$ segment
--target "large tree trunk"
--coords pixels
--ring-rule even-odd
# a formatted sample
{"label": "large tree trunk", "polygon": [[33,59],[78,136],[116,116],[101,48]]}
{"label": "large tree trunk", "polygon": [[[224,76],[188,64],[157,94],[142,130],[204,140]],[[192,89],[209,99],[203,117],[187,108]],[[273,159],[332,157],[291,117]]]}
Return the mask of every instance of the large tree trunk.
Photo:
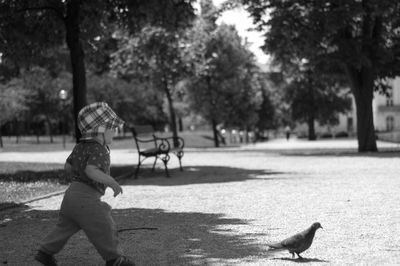
{"label": "large tree trunk", "polygon": [[359,152],[368,152],[372,151],[373,152],[377,151],[376,139],[373,120],[372,101],[367,98],[369,97],[362,95],[356,99],[355,97],[357,112],[357,127],[358,149]]}
{"label": "large tree trunk", "polygon": [[219,147],[220,146],[219,143],[219,136],[217,127],[217,123],[215,119],[212,119],[212,128],[213,132],[214,142],[215,147]]}
{"label": "large tree trunk", "polygon": [[1,124],[0,125],[0,148],[3,148],[3,141],[2,137]]}
{"label": "large tree trunk", "polygon": [[308,95],[310,103],[308,114],[307,122],[308,126],[308,140],[313,141],[317,139],[315,131],[315,113],[317,109],[316,105],[319,104],[316,102],[314,88],[313,84],[315,83],[315,82],[312,77],[311,71],[309,70],[305,73],[307,74],[308,86]]}
{"label": "large tree trunk", "polygon": [[67,14],[65,19],[66,31],[66,39],[68,47],[70,51],[70,55],[73,78],[73,105],[75,126],[75,130],[76,142],[78,142],[81,136],[81,134],[76,123],[78,114],[81,109],[87,104],[86,91],[86,78],[85,74],[84,53],[80,39],[80,18],[79,20],[80,12],[80,0],[71,0],[67,2]]}
{"label": "large tree trunk", "polygon": [[165,81],[164,88],[166,94],[169,107],[170,119],[170,123],[173,136],[173,143],[174,147],[178,147],[179,145],[178,138],[177,127],[175,111],[173,106],[173,102],[172,98],[167,81]]}
{"label": "large tree trunk", "polygon": [[49,116],[47,114],[46,116],[46,122],[48,126],[48,131],[49,129],[48,134],[49,132],[50,143],[53,143],[54,142],[53,138],[53,134],[52,129],[51,120]]}
{"label": "large tree trunk", "polygon": [[179,132],[182,132],[183,130],[183,124],[182,117],[179,117],[178,120],[178,124]]}
{"label": "large tree trunk", "polygon": [[308,123],[308,140],[316,140],[315,127],[314,122],[315,124],[315,121],[314,114],[310,114],[308,118],[307,125]]}
{"label": "large tree trunk", "polygon": [[214,108],[211,108],[213,109],[208,111],[212,112],[209,114],[209,116],[211,120],[212,132],[213,130],[214,145],[215,147],[219,147],[219,135],[217,126],[217,122],[216,117],[214,113],[216,109],[215,106],[215,103],[216,101],[212,99],[212,95],[211,76],[209,75],[206,76],[207,90],[208,94],[211,107],[212,106],[214,106]]}
{"label": "large tree trunk", "polygon": [[373,111],[372,106],[374,83],[374,78],[373,71],[372,67],[367,67],[363,66],[360,71],[347,65],[346,70],[347,76],[349,77],[351,89],[355,98],[356,105],[357,121],[357,128],[358,150],[360,152],[376,152],[377,148],[374,124],[373,119]]}

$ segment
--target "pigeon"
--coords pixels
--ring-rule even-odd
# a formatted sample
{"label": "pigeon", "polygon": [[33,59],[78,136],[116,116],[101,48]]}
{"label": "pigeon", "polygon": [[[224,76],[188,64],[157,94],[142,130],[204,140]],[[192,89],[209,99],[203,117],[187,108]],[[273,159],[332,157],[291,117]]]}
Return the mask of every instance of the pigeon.
{"label": "pigeon", "polygon": [[309,228],[301,232],[290,237],[279,242],[266,244],[273,250],[287,250],[291,253],[293,259],[297,253],[298,259],[304,259],[299,255],[310,247],[313,241],[314,236],[317,229],[322,228],[321,224],[318,222],[312,224]]}

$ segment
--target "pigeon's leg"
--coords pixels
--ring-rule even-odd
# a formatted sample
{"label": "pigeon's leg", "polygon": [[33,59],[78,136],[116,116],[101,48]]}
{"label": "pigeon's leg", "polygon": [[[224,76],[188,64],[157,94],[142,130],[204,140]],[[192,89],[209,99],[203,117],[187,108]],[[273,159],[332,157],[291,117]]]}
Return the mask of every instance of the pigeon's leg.
{"label": "pigeon's leg", "polygon": [[295,257],[295,253],[294,252],[290,252],[292,255],[292,259],[296,258]]}
{"label": "pigeon's leg", "polygon": [[[303,259],[303,257],[301,257],[299,253],[296,253],[299,259]],[[294,254],[293,253],[293,255],[294,255]]]}

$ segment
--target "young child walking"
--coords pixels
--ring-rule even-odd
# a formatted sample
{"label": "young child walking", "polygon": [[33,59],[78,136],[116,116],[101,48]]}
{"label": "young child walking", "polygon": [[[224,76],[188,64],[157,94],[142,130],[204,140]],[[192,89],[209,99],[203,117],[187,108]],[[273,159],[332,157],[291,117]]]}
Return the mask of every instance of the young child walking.
{"label": "young child walking", "polygon": [[112,141],[115,129],[119,127],[124,123],[105,102],[97,102],[83,107],[78,116],[78,126],[82,134],[81,140],[74,148],[72,152],[66,160],[65,170],[71,174],[73,181],[65,193],[61,206],[57,226],[43,240],[35,259],[44,265],[49,266],[57,265],[54,255],[62,249],[70,237],[82,229],[105,261],[107,266],[130,266],[135,265],[128,257],[124,256],[119,246],[116,227],[111,214],[111,207],[100,199],[105,192],[106,187],[110,187],[114,193],[114,197],[123,192],[121,187],[114,178],[110,176],[110,152],[108,146]]}

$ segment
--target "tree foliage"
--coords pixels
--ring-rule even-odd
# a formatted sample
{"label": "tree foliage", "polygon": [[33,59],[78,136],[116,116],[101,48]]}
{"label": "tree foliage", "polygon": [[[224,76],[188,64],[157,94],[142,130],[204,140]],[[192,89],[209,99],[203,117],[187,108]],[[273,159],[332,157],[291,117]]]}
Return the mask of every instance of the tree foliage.
{"label": "tree foliage", "polygon": [[4,84],[0,83],[0,147],[3,147],[2,135],[1,128],[3,124],[17,118],[23,111],[27,110],[26,103],[27,92],[24,88],[22,80],[17,79],[13,79]]}
{"label": "tree foliage", "polygon": [[[52,137],[54,129],[57,127],[60,122],[65,122],[67,116],[72,119],[71,111],[68,107],[71,99],[70,80],[71,76],[67,73],[63,72],[59,73],[60,75],[56,77],[51,76],[48,70],[38,67],[34,67],[28,71],[24,71],[22,74],[23,85],[26,91],[29,91],[29,97],[26,98],[26,104],[30,111],[28,116],[31,121],[37,124],[41,123],[47,125],[48,133],[50,136],[50,141],[53,141]],[[67,91],[67,99],[61,100],[59,94],[61,90]],[[44,129],[35,128],[36,134],[37,134]]]}
{"label": "tree foliage", "polygon": [[[1,104],[2,108],[1,115],[1,123],[13,121],[20,121],[25,118],[29,123],[29,127],[37,134],[43,133],[45,128],[40,128],[34,125],[46,125],[51,142],[53,130],[57,128],[59,123],[70,113],[66,107],[71,98],[70,85],[70,81],[71,77],[69,73],[65,72],[59,73],[59,76],[53,77],[47,69],[36,67],[28,70],[24,70],[21,74],[21,78],[14,78],[1,85]],[[68,91],[69,97],[63,102],[60,98],[58,93],[62,90]]]}
{"label": "tree foliage", "polygon": [[284,87],[287,85],[283,77],[282,73],[272,72],[266,73],[260,73],[259,82],[261,89],[261,97],[262,101],[260,106],[258,110],[258,120],[256,126],[260,131],[269,130],[275,129],[282,125],[287,123],[284,116],[286,115],[288,110],[286,102],[284,101],[283,94]]}
{"label": "tree foliage", "polygon": [[[166,1],[146,0],[129,1],[129,0],[84,1],[76,0],[58,1],[48,0],[28,1],[7,0],[0,2],[0,51],[3,57],[3,62],[13,69],[12,73],[18,73],[22,65],[29,65],[35,63],[38,59],[46,57],[53,48],[66,45],[69,51],[72,75],[74,107],[74,114],[75,120],[79,111],[86,103],[86,77],[85,54],[88,60],[93,59],[98,67],[110,60],[106,54],[101,54],[102,61],[98,56],[100,51],[105,48],[113,49],[105,44],[112,44],[112,36],[114,27],[127,29],[131,32],[139,31],[144,25],[150,24],[170,28],[187,27],[194,16],[193,0],[170,0]],[[80,134],[76,127],[76,134],[78,139]],[[101,67],[98,72],[105,71]]]}
{"label": "tree foliage", "polygon": [[178,137],[176,119],[176,111],[174,106],[174,102],[178,95],[178,83],[187,76],[187,68],[183,59],[183,55],[181,51],[181,39],[182,37],[178,31],[170,31],[166,28],[150,26],[146,26],[139,32],[134,35],[121,34],[120,39],[120,48],[113,56],[113,71],[122,77],[129,79],[133,79],[143,84],[147,84],[147,87],[155,89],[154,92],[164,96],[167,102],[170,125],[174,137]]}
{"label": "tree foliage", "polygon": [[373,88],[379,80],[397,76],[400,72],[400,19],[398,15],[400,11],[400,6],[396,1],[386,0],[363,0],[341,1],[332,0],[312,1],[293,0],[289,1],[271,0],[242,0],[260,30],[265,34],[265,41],[264,50],[273,55],[275,62],[279,63],[284,69],[304,58],[308,60],[312,66],[326,74],[335,72],[346,75],[348,83],[355,98],[357,110],[357,128],[359,151],[377,151],[374,129],[372,110]]}
{"label": "tree foliage", "polygon": [[188,88],[188,93],[193,110],[202,115],[211,125],[214,132],[214,136],[215,146],[219,146],[217,125],[222,123],[228,126],[233,126],[247,129],[249,127],[254,125],[259,118],[256,111],[260,104],[260,86],[256,78],[258,69],[255,65],[254,57],[233,26],[222,24],[217,26],[215,22],[217,18],[218,13],[210,1],[201,1],[202,6],[201,15],[188,35],[189,43],[186,48],[186,52],[188,60],[192,66],[193,76],[190,81]]}
{"label": "tree foliage", "polygon": [[105,73],[101,75],[92,74],[88,75],[88,99],[91,101],[105,101],[128,123],[127,126],[131,123],[136,124],[150,124],[157,128],[166,123],[166,118],[162,108],[163,102],[163,95],[157,93],[154,89],[147,87],[151,84],[141,83],[135,79],[128,81]]}
{"label": "tree foliage", "polygon": [[23,82],[19,79],[14,79],[4,84],[0,84],[0,124],[1,124],[15,118],[23,111],[27,109],[26,105],[25,105],[28,94],[23,85]]}
{"label": "tree foliage", "polygon": [[302,123],[306,123],[308,126],[308,140],[316,140],[314,124],[316,121],[321,125],[333,126],[339,124],[339,114],[350,111],[351,105],[351,98],[348,97],[347,92],[349,92],[338,84],[333,84],[331,81],[325,80],[315,76],[310,72],[306,72],[304,77],[297,78],[288,84],[285,90],[285,97],[290,107],[290,113],[293,120]]}

